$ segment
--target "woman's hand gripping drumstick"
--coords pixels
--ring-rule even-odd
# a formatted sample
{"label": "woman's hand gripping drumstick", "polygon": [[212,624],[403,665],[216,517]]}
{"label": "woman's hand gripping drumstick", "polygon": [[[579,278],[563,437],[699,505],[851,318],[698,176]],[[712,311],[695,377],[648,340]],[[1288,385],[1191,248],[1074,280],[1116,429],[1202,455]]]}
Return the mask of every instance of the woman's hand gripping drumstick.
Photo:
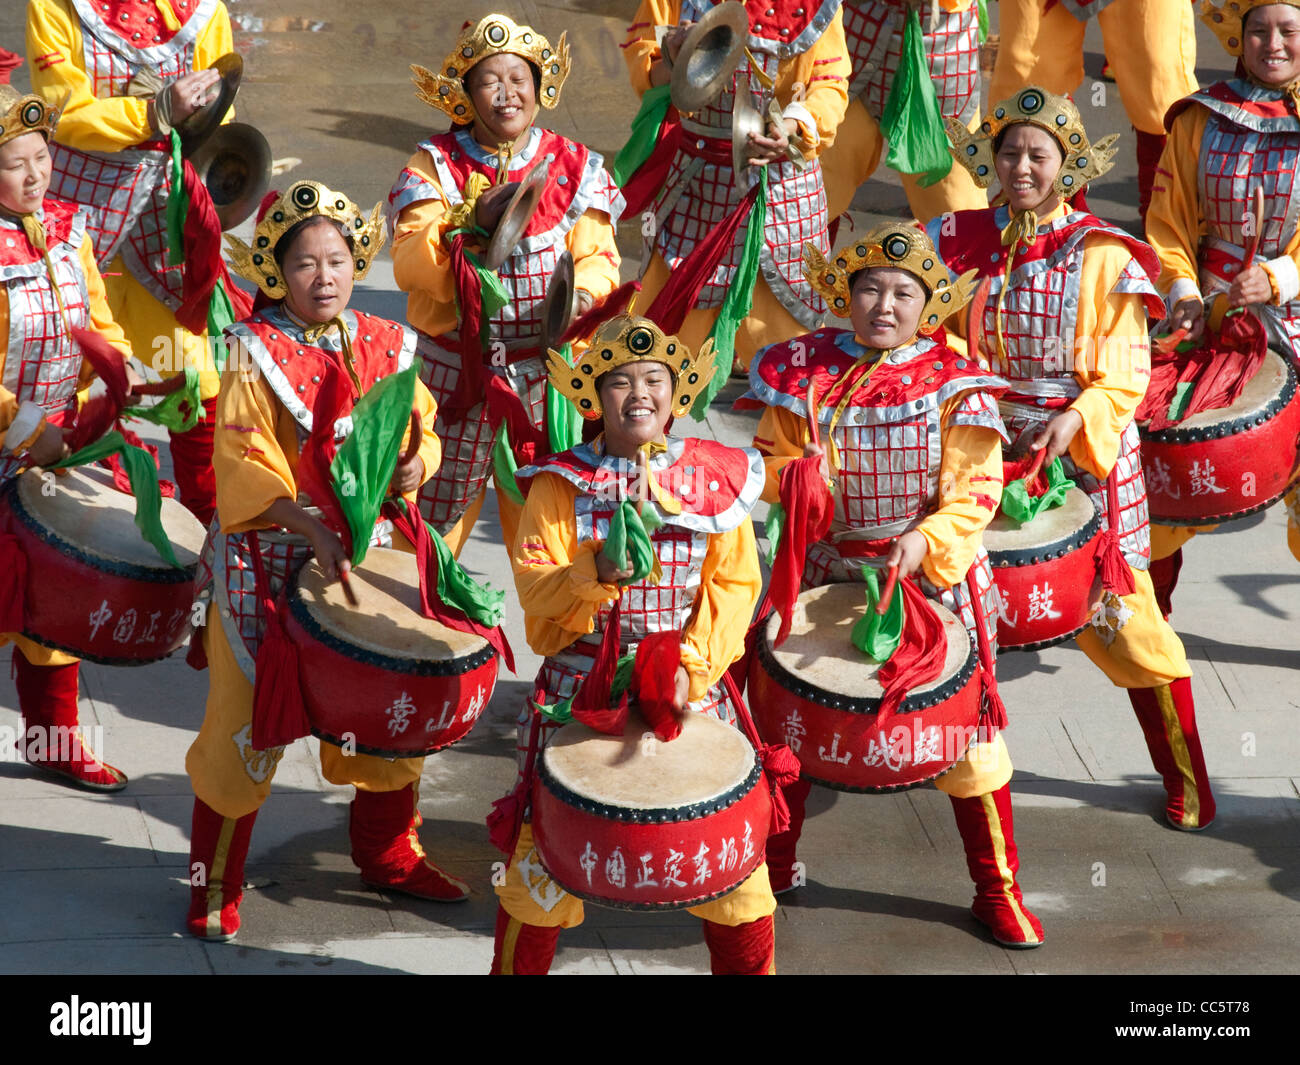
{"label": "woman's hand gripping drumstick", "polygon": [[395,495],[402,496],[418,489],[424,480],[425,468],[419,452],[423,439],[423,423],[418,409],[413,409],[411,413],[407,446],[404,453],[400,457],[390,484],[390,491]]}
{"label": "woman's hand gripping drumstick", "polygon": [[351,564],[340,538],[325,524],[292,499],[280,498],[273,503],[260,515],[258,520],[275,525],[304,537],[309,541],[318,564],[328,581],[339,580],[343,582],[343,590],[351,606],[359,605],[347,582]]}
{"label": "woman's hand gripping drumstick", "polygon": [[1068,408],[1052,418],[1030,443],[1031,450],[1040,451],[1044,457],[1044,461],[1048,462],[1065,454],[1075,436],[1083,426],[1083,418],[1074,408]]}
{"label": "woman's hand gripping drumstick", "polygon": [[828,485],[832,480],[826,450],[821,446],[814,383],[810,379],[806,394],[806,420],[809,440],[804,446],[803,457],[820,457],[819,472]]}
{"label": "woman's hand gripping drumstick", "polygon": [[885,587],[876,608],[878,613],[883,615],[888,608],[896,589],[899,579],[909,578],[918,572],[929,550],[929,545],[924,535],[914,528],[895,540],[886,559],[888,571]]}

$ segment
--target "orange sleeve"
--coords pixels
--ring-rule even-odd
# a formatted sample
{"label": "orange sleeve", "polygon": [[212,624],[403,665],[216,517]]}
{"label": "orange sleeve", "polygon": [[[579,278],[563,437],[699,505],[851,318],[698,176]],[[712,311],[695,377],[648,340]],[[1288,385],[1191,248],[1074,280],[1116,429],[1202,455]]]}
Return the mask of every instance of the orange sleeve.
{"label": "orange sleeve", "polygon": [[606,212],[589,208],[566,235],[566,244],[574,259],[574,288],[588,292],[598,301],[613,292],[620,280],[620,256],[616,243],[614,226]]}
{"label": "orange sleeve", "polygon": [[1198,105],[1192,105],[1181,112],[1174,120],[1161,156],[1147,218],[1147,240],[1156,252],[1162,266],[1158,286],[1171,307],[1181,299],[1200,296],[1198,257],[1204,230],[1198,187],[1200,149],[1209,111]]}
{"label": "orange sleeve", "polygon": [[808,440],[806,421],[785,408],[769,406],[763,410],[753,441],[753,446],[763,457],[767,475],[762,496],[763,502],[774,503],[779,502],[779,476],[782,470],[790,461],[802,457],[804,447]]}
{"label": "orange sleeve", "polygon": [[628,30],[628,36],[622,47],[632,86],[640,96],[650,89],[650,68],[661,56],[661,50],[656,39],[656,26],[675,26],[680,20],[681,5],[679,0],[642,0]]}
{"label": "orange sleeve", "polygon": [[[455,329],[458,323],[453,272],[445,237],[450,224],[449,206],[445,199],[437,198],[409,204],[398,216],[390,249],[394,267],[394,277],[399,289],[408,293],[407,320],[411,326],[431,336],[440,336]],[[441,192],[441,187],[428,153],[421,150],[405,166]]]}

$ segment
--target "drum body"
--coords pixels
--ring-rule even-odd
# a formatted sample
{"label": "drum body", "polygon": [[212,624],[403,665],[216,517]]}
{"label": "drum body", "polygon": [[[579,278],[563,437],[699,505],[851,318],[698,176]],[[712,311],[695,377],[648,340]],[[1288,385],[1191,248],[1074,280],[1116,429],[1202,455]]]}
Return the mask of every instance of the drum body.
{"label": "drum body", "polygon": [[1001,650],[1035,650],[1070,639],[1087,626],[1094,597],[1092,592],[1096,577],[1095,551],[1102,532],[1100,517],[1086,491],[1071,486],[1064,504],[1041,514],[1022,527],[999,513],[982,534],[1001,601],[998,622],[998,643]]}
{"label": "drum body", "polygon": [[162,499],[161,520],[181,568],[171,567],[142,536],[134,521],[135,497],[115,489],[110,471],[97,467],[80,467],[59,475],[32,468],[9,483],[0,502],[0,527],[15,537],[27,561],[23,634],[41,644],[93,662],[114,665],[141,665],[165,658],[184,643],[191,631],[196,571],[205,532],[200,522],[174,499]]}
{"label": "drum body", "polygon": [[1219,523],[1250,515],[1281,499],[1294,480],[1300,458],[1300,401],[1295,370],[1290,361],[1270,348],[1261,367],[1231,407],[1199,412],[1174,427],[1152,433],[1142,430],[1142,459],[1148,489],[1151,520],[1169,525],[1199,525]]}
{"label": "drum body", "polygon": [[372,546],[360,566],[352,570],[351,584],[361,604],[350,608],[339,583],[327,583],[314,559],[301,568],[287,591],[286,630],[298,649],[300,681],[313,733],[322,740],[359,752],[384,757],[418,757],[446,748],[468,734],[490,700],[497,675],[496,651],[478,635],[450,629],[420,613],[416,560],[413,554]]}
{"label": "drum body", "polygon": [[911,691],[882,729],[876,722],[882,691],[875,664],[851,643],[851,629],[866,610],[864,585],[841,582],[807,590],[796,600],[789,638],[777,649],[771,645],[780,621],[774,614],[758,639],[747,682],[751,711],[761,736],[769,743],[787,743],[799,759],[804,777],[838,791],[889,792],[915,787],[939,776],[961,759],[975,735],[981,709],[976,650],[960,620],[938,603],[930,602],[943,621],[949,651],[939,678]]}
{"label": "drum body", "polygon": [[578,897],[617,909],[672,910],[697,905],[730,893],[746,879],[763,860],[771,813],[770,793],[752,746],[740,731],[709,715],[688,713],[680,736],[665,744],[633,713],[622,737],[601,734],[575,722],[558,731],[541,754],[532,794],[532,836],[546,870],[565,890]]}

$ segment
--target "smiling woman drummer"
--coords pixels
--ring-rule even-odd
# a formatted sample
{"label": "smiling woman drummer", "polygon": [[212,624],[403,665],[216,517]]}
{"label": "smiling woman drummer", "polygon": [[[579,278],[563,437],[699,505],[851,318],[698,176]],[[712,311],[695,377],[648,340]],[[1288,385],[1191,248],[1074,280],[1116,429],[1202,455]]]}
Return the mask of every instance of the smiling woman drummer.
{"label": "smiling woman drummer", "polygon": [[[925,234],[906,222],[881,223],[826,261],[811,244],[806,251],[808,279],[838,317],[849,317],[853,330],[824,329],[762,351],[751,367],[749,400],[766,404],[754,438],[768,468],[766,498],[772,503],[792,492],[785,470],[803,456],[819,456],[822,477],[834,486],[834,514],[825,537],[808,544],[801,573],[804,588],[862,579],[863,565],[897,566],[900,581],[912,580],[961,619],[992,680],[996,634],[996,590],[981,535],[997,509],[1002,491],[1001,444],[1006,435],[995,402],[1006,383],[949,349],[938,326],[942,316],[965,302],[970,288],[951,279]],[[1043,943],[1043,926],[1024,904],[1019,884],[1010,785],[1012,766],[1003,738],[989,729],[963,758],[954,752],[943,760],[957,763],[935,782],[950,798],[976,890],[972,913],[1006,946],[1029,949]],[[778,892],[796,887],[796,852],[810,786],[806,778],[789,791],[791,828],[768,841],[768,865]],[[831,452],[810,440],[809,423],[820,422]]]}
{"label": "smiling woman drummer", "polygon": [[[556,730],[536,709],[567,700],[595,673],[603,636],[617,624],[621,652],[657,633],[681,631],[680,655],[673,672],[674,704],[735,724],[737,710],[719,682],[740,652],[762,582],[749,514],[763,487],[763,466],[757,454],[704,440],[665,437],[668,419],[683,414],[713,371],[710,344],[697,357],[647,319],[619,316],[596,331],[587,358],[571,369],[552,354],[551,381],[590,420],[603,419],[603,434],[520,474],[531,481],[514,548],[514,571],[530,647],[545,659],[520,720],[520,746],[525,785],[537,755]],[[499,897],[493,973],[547,973],[562,929],[583,921],[583,902],[562,889],[542,870],[530,823],[522,825]],[[703,919],[714,972],[765,974],[773,968],[773,897],[761,863],[732,893],[689,910]],[[638,485],[644,509],[662,522],[649,538],[659,574],[638,575],[602,550],[630,481]]]}
{"label": "smiling woman drummer", "polygon": [[[258,285],[270,304],[227,331],[233,347],[218,398],[214,453],[220,532],[209,555],[216,602],[202,633],[211,681],[203,725],[185,760],[195,793],[190,867],[204,870],[203,882],[192,886],[187,928],[198,938],[230,939],[238,929],[244,865],[256,812],[267,798],[283,748],[254,749],[252,733],[257,656],[268,626],[261,596],[274,597],[297,569],[312,556],[332,581],[350,567],[338,532],[299,502],[298,466],[319,393],[339,383],[353,402],[383,378],[412,365],[415,339],[403,326],[347,309],[355,280],[364,276],[383,241],[378,206],[368,220],[348,198],[316,182],[300,181],[268,205],[257,226],[252,249],[231,241],[235,269]],[[321,744],[322,773],[331,783],[356,785],[350,820],[352,855],[367,883],[430,899],[454,902],[467,896],[468,887],[427,861],[416,837],[418,785],[423,758],[386,760]],[[432,429],[436,404],[417,382],[415,402],[424,426],[418,453],[398,464],[390,489],[412,501],[417,488],[439,464],[440,444]],[[336,440],[352,429],[348,417],[334,421]],[[385,522],[378,524],[373,543],[383,543]],[[261,568],[269,587],[259,589]]]}
{"label": "smiling woman drummer", "polygon": [[[111,314],[82,213],[71,205],[46,198],[52,167],[48,144],[59,116],[36,95],[24,96],[7,84],[6,53],[0,52],[4,81],[0,86],[0,345],[0,488],[8,484],[25,466],[49,464],[65,455],[63,426],[75,408],[78,388],[88,383],[91,371],[69,333],[73,327],[89,327],[128,357],[132,350]],[[77,730],[79,660],[11,632],[0,634],[0,642],[14,642],[13,661],[19,704],[28,741],[23,750],[28,762],[88,790],[115,791],[127,786],[125,773],[101,761],[81,740]],[[69,748],[55,754],[55,740],[70,731]]]}
{"label": "smiling woman drummer", "polygon": [[[1147,315],[1160,316],[1163,308],[1155,290],[1156,258],[1148,246],[1089,213],[1082,195],[1088,182],[1110,169],[1114,135],[1091,143],[1073,102],[1030,86],[995,106],[975,134],[949,120],[954,155],[984,188],[996,177],[1003,191],[997,205],[933,221],[928,229],[950,270],[975,270],[988,288],[983,313],[974,317],[970,349],[1012,385],[999,406],[1015,447],[1046,452],[1047,462],[1056,456],[1089,494],[1101,516],[1107,541],[1102,601],[1077,643],[1116,686],[1126,689],[1167,794],[1165,819],[1178,830],[1197,831],[1214,821],[1215,807],[1199,739],[1188,664],[1181,641],[1160,612],[1147,568],[1150,552],[1148,509],[1135,414],[1151,376]],[[965,329],[965,322],[950,318],[949,328]]]}
{"label": "smiling woman drummer", "polygon": [[[1300,78],[1300,4],[1232,0],[1220,6],[1206,5],[1202,18],[1238,62],[1233,78],[1207,87],[1173,105],[1165,121],[1170,132],[1160,163],[1162,179],[1154,191],[1147,221],[1148,237],[1161,261],[1160,290],[1166,294],[1171,329],[1187,329],[1190,340],[1199,340],[1205,329],[1205,299],[1225,294],[1228,308],[1249,307],[1264,322],[1271,344],[1300,364],[1300,232],[1295,221],[1300,202],[1295,189],[1300,160],[1300,113],[1296,88]],[[1152,575],[1167,612],[1181,566],[1183,546],[1199,529],[1152,524]],[[1288,542],[1293,555],[1300,559],[1300,500],[1294,488],[1286,497]],[[1265,191],[1263,217],[1254,220],[1253,192],[1258,187]],[[1253,239],[1258,241],[1254,261],[1242,264],[1242,257]]]}

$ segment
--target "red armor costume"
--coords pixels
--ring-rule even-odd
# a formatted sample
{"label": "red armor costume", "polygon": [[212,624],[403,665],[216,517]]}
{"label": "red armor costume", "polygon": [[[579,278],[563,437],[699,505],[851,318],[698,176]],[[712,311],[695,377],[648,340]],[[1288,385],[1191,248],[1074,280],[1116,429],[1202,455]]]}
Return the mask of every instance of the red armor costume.
{"label": "red armor costume", "polygon": [[[30,463],[24,455],[49,423],[65,426],[76,408],[78,389],[88,386],[91,372],[69,330],[91,328],[129,357],[131,348],[112,316],[87,233],[86,216],[73,205],[48,199],[35,212],[16,218],[1,204],[0,212],[0,489],[8,485]],[[44,647],[14,632],[0,633],[0,643],[14,642],[13,665],[25,732],[24,755],[27,760],[90,790],[120,790],[128,783],[124,773],[102,762],[82,743],[78,729],[78,660],[67,653]],[[59,116],[37,96],[21,96],[7,84],[8,69],[0,86],[0,149],[26,135],[51,137]],[[0,565],[10,575],[20,571],[8,560]],[[0,543],[10,539],[0,522]]]}
{"label": "red armor costume", "polygon": [[[653,228],[648,230],[654,256],[647,270],[639,306],[647,308],[685,257],[742,202],[732,164],[732,114],[737,94],[744,94],[763,116],[774,96],[781,105],[783,118],[799,124],[798,146],[808,162],[802,170],[788,159],[769,164],[766,223],[752,305],[735,338],[735,360],[744,369],[758,348],[817,327],[827,308],[801,274],[802,248],[808,240],[829,251],[827,206],[819,155],[831,145],[845,112],[848,65],[839,0],[745,0],[750,22],[749,50],[716,101],[683,118],[680,146],[652,208]],[[642,94],[650,87],[650,67],[661,58],[655,28],[700,19],[718,0],[643,0],[624,46],[634,87]],[[742,227],[716,264],[680,330],[683,342],[694,349],[709,335],[742,258],[745,233]]]}
{"label": "red armor costume", "polygon": [[[195,795],[190,865],[204,874],[192,883],[188,929],[200,938],[230,939],[238,929],[244,866],[256,813],[267,797],[284,747],[253,747],[254,695],[258,654],[268,627],[263,598],[274,600],[313,551],[306,537],[271,525],[263,515],[279,500],[298,500],[297,471],[301,447],[311,433],[316,396],[330,379],[345,374],[352,403],[384,377],[410,367],[415,359],[415,334],[400,325],[347,309],[326,323],[305,324],[278,301],[228,329],[232,371],[223,375],[214,452],[220,523],[211,527],[199,581],[213,601],[201,637],[211,680],[203,724],[185,759]],[[366,882],[426,898],[452,902],[467,896],[469,887],[427,862],[416,835],[418,788],[423,759],[384,759],[321,743],[322,772],[329,782],[356,785],[350,820],[352,855]],[[257,227],[253,249],[231,240],[232,258],[239,273],[257,282],[266,296],[280,297],[287,291],[285,276],[273,257],[275,246],[299,222],[325,215],[353,235],[353,276],[363,277],[383,240],[378,206],[368,223],[351,201],[315,182],[297,182],[268,207]],[[432,429],[436,409],[429,392],[417,384],[415,401],[424,425],[419,457],[427,474],[436,467],[441,453]],[[371,542],[393,547],[390,522],[377,522]],[[334,422],[336,441],[352,431],[350,416]],[[260,552],[262,576],[252,554]]]}
{"label": "red armor costume", "polygon": [[[852,330],[827,328],[764,350],[751,366],[746,405],[761,403],[765,408],[754,439],[767,464],[766,500],[779,500],[779,474],[809,443],[807,393],[828,397],[817,413],[822,438],[834,443],[834,511],[828,535],[807,549],[803,587],[860,580],[863,565],[884,566],[888,542],[912,529],[920,532],[929,546],[918,576],[921,589],[959,617],[981,653],[982,668],[993,669],[998,597],[980,534],[996,512],[1001,493],[1000,449],[1005,436],[996,400],[1006,383],[947,347],[931,323],[922,334],[887,352],[865,346]],[[976,889],[973,912],[1003,945],[1025,948],[1041,945],[1044,930],[1024,906],[1016,876],[1018,868],[1010,799],[1011,760],[999,732],[990,741],[977,744],[935,784],[950,797]],[[880,224],[834,257],[838,284],[824,285],[824,262],[810,255],[808,272],[838,315],[847,315],[853,277],[860,271],[885,264],[910,272],[926,286],[927,312],[945,310],[965,298],[960,285],[952,288],[925,235],[902,222]],[[811,783],[805,778],[786,792],[791,811],[790,829],[768,840],[768,864],[777,892],[798,886],[796,852]]]}
{"label": "red armor costume", "polygon": [[[681,631],[681,665],[689,675],[689,708],[735,724],[737,711],[719,684],[727,667],[740,655],[761,582],[750,514],[761,493],[765,473],[758,454],[704,440],[667,438],[663,450],[653,449],[648,464],[657,502],[644,504],[663,522],[649,537],[663,575],[622,586],[601,583],[595,565],[596,551],[608,536],[610,517],[636,476],[635,461],[605,454],[602,437],[519,472],[530,484],[515,551],[514,566],[530,646],[545,659],[519,721],[521,794],[526,794],[531,768],[557,726],[535,709],[570,697],[589,672],[615,603],[620,603],[620,652],[627,653],[651,633]],[[505,883],[497,889],[500,903],[494,973],[547,972],[560,930],[583,921],[583,903],[554,883],[542,867],[529,824],[524,824],[515,844]],[[776,907],[762,866],[725,898],[689,908],[704,920],[715,972],[768,972],[772,965],[771,915]],[[667,362],[677,338],[665,337],[646,320],[621,317],[600,328],[591,347],[616,349],[622,362],[645,360]],[[654,346],[632,357],[624,338],[637,330],[657,338]],[[681,350],[670,364],[675,371],[688,351]]]}
{"label": "red armor costume", "polygon": [[[456,282],[449,247],[454,231],[471,224],[479,190],[498,181],[499,153],[476,140],[473,127],[463,125],[422,142],[390,191],[387,207],[397,284],[408,293],[407,319],[418,332],[423,379],[443,410],[436,429],[445,449],[443,466],[418,495],[424,516],[458,553],[474,524],[493,465],[493,446],[500,424],[489,413],[484,394],[464,395],[465,412],[454,410],[453,397],[466,388],[462,346],[453,333],[459,323]],[[613,233],[624,203],[599,154],[554,132],[534,126],[509,157],[505,181],[518,181],[542,159],[550,159],[549,177],[540,202],[512,253],[496,271],[508,297],[503,307],[487,318],[481,370],[474,370],[470,381],[493,374],[508,385],[534,426],[543,426],[546,378],[541,343],[543,303],[550,275],[564,250],[573,253],[575,287],[597,301],[612,292],[618,281],[619,258]],[[467,122],[472,111],[462,79],[479,60],[500,53],[521,55],[541,72],[539,101],[553,108],[569,64],[563,36],[553,53],[544,38],[502,16],[492,14],[464,32],[444,68],[464,67],[453,80],[441,75],[436,89],[421,92],[421,99],[443,109],[459,124]],[[519,507],[498,491],[505,543],[511,545]],[[500,31],[501,40],[487,39],[492,30]]]}
{"label": "red armor costume", "polygon": [[207,68],[233,48],[228,14],[221,0],[33,0],[28,9],[27,42],[35,89],[52,105],[67,96],[67,116],[51,149],[54,159],[53,194],[86,208],[95,255],[106,274],[109,303],[141,361],[169,378],[191,366],[198,370],[204,418],[188,432],[170,434],[173,465],[181,501],[206,524],[215,510],[215,486],[211,466],[213,420],[219,381],[204,332],[192,333],[178,322],[186,265],[169,266],[166,208],[173,191],[170,143],[152,122],[151,96],[166,96],[170,84],[186,74]]}
{"label": "red armor costume", "polygon": [[1054,187],[1062,202],[1039,219],[1032,210],[1013,219],[1006,205],[962,213],[929,227],[939,252],[953,271],[975,270],[989,289],[978,337],[970,339],[981,361],[996,368],[1012,385],[999,404],[1014,447],[1022,447],[1068,406],[1082,421],[1061,461],[1091,496],[1106,530],[1113,528],[1131,573],[1132,593],[1104,592],[1102,604],[1077,642],[1116,685],[1127,689],[1168,795],[1166,817],[1174,827],[1196,831],[1213,821],[1215,808],[1196,728],[1189,667],[1180,641],[1158,610],[1149,574],[1150,534],[1137,430],[1132,418],[1151,374],[1146,317],[1164,314],[1155,286],[1156,262],[1152,249],[1071,202],[1091,178],[1109,168],[1111,137],[1090,145],[1074,104],[1033,87],[998,105],[975,137],[958,141],[953,153],[984,186],[993,179],[993,139],[1009,126],[1026,121],[1048,131],[1059,143],[1065,158]]}
{"label": "red armor costume", "polygon": [[[878,169],[885,140],[879,125],[902,57],[905,18],[912,7],[904,0],[844,0],[843,11],[845,37],[853,69],[849,90],[849,106],[835,142],[822,158],[829,214],[832,221],[848,210],[859,187]],[[978,121],[980,109],[980,73],[978,0],[941,0],[935,22],[929,12],[920,13],[929,76],[942,114],[971,127]],[[900,174],[914,216],[924,223],[944,212],[981,207],[986,200],[964,169],[955,165],[941,181],[923,188],[914,174]]]}

